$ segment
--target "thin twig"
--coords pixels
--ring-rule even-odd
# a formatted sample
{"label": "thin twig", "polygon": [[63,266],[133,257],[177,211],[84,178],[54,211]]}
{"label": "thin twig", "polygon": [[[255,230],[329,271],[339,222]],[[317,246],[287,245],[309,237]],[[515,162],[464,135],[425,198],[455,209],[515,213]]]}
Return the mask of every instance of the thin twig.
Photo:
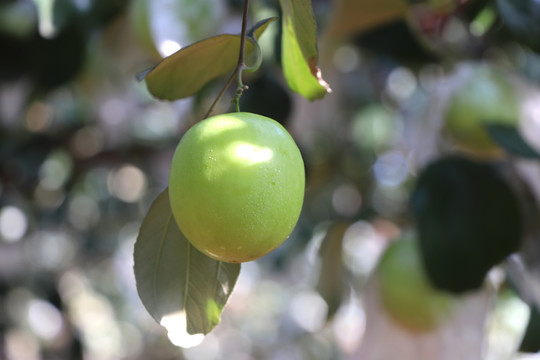
{"label": "thin twig", "polygon": [[240,37],[240,46],[238,62],[237,69],[238,67],[240,73],[245,66],[245,44],[247,28],[247,18],[248,12],[249,0],[244,0],[244,4],[242,21],[242,25]]}
{"label": "thin twig", "polygon": [[209,117],[217,104],[233,81],[236,76],[237,80],[238,86],[237,92],[233,100],[236,106],[237,111],[239,111],[239,100],[242,93],[247,88],[242,82],[242,74],[246,67],[245,60],[245,45],[247,30],[247,20],[248,14],[249,0],[244,0],[244,4],[242,20],[242,26],[240,36],[240,45],[238,61],[236,67],[232,73],[216,98],[213,102],[203,119],[205,119]]}
{"label": "thin twig", "polygon": [[203,119],[205,119],[209,117],[213,111],[215,107],[224,94],[227,89],[233,81],[235,78],[238,72],[238,65],[230,76],[218,95],[213,102],[205,115]]}

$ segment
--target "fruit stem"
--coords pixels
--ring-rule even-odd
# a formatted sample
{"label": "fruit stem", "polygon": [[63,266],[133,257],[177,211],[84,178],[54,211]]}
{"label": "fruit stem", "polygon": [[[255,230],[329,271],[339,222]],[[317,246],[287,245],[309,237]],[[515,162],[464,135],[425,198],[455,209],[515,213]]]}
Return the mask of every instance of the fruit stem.
{"label": "fruit stem", "polygon": [[244,0],[244,3],[242,19],[242,24],[240,36],[240,45],[238,61],[237,65],[220,92],[212,104],[204,117],[204,120],[210,116],[216,105],[224,94],[226,90],[231,84],[236,77],[237,80],[237,89],[236,94],[232,100],[235,105],[237,113],[240,111],[239,100],[244,90],[247,90],[247,86],[243,84],[242,77],[243,71],[247,69],[245,62],[245,45],[247,33],[247,23],[249,0]]}

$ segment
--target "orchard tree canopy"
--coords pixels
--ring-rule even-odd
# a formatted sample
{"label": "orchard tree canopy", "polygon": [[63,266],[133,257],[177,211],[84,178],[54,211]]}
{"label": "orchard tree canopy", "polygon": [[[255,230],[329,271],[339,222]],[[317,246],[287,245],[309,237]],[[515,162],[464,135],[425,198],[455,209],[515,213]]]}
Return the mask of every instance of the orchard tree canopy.
{"label": "orchard tree canopy", "polygon": [[0,3],[0,328],[0,359],[71,359],[259,359],[382,360],[529,359],[540,354],[540,3],[535,0],[124,0],[107,1],[9,0]]}

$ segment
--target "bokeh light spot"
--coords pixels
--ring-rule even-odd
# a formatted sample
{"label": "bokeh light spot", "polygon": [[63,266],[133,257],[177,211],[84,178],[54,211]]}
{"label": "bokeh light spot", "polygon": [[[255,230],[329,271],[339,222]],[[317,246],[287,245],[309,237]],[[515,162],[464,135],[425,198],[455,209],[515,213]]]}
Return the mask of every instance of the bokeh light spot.
{"label": "bokeh light spot", "polygon": [[33,332],[41,338],[47,340],[52,340],[60,334],[63,326],[63,320],[60,311],[50,303],[39,299],[32,299],[28,306],[28,312],[27,316],[28,322]]}
{"label": "bokeh light spot", "polygon": [[182,48],[181,47],[179,43],[173,40],[168,39],[164,39],[159,45],[159,52],[165,57],[169,56],[178,51]]}
{"label": "bokeh light spot", "polygon": [[121,200],[130,203],[138,201],[143,196],[146,191],[147,185],[147,179],[143,172],[138,168],[132,165],[125,165],[110,174],[109,173],[108,183],[108,187],[111,194]]}
{"label": "bokeh light spot", "polygon": [[412,71],[404,67],[396,67],[390,74],[387,81],[387,90],[390,96],[399,101],[402,101],[407,99],[413,94],[417,87],[417,81],[415,76]]}
{"label": "bokeh light spot", "polygon": [[358,276],[367,276],[375,266],[381,253],[384,249],[385,245],[384,237],[376,231],[374,227],[369,222],[363,221],[358,221],[349,226],[344,234],[343,240],[344,262],[347,268],[354,274]]}
{"label": "bokeh light spot", "polygon": [[59,190],[71,176],[73,166],[71,158],[65,151],[59,150],[50,154],[39,169],[40,182],[40,186],[50,191]]}
{"label": "bokeh light spot", "polygon": [[27,250],[30,258],[34,263],[43,268],[49,270],[57,270],[71,265],[77,251],[74,238],[69,233],[58,230],[42,230],[32,234],[29,240]]}
{"label": "bokeh light spot", "polygon": [[5,206],[0,212],[0,232],[4,241],[9,242],[16,242],[20,240],[25,234],[27,230],[28,226],[28,222],[27,218],[25,214],[22,210],[17,207],[13,206]]}
{"label": "bokeh light spot", "polygon": [[96,225],[100,218],[100,210],[98,205],[95,199],[89,196],[80,194],[74,196],[69,202],[69,213],[68,217],[72,225],[76,228],[82,230],[87,230]]}
{"label": "bokeh light spot", "polygon": [[339,48],[335,51],[333,58],[333,62],[335,67],[341,72],[346,73],[353,71],[359,66],[360,62],[360,55],[357,49],[351,46],[346,45]]}
{"label": "bokeh light spot", "polygon": [[337,214],[344,216],[351,216],[357,213],[361,206],[361,195],[358,189],[354,185],[348,184],[344,184],[337,187],[334,191],[332,197],[332,204]]}
{"label": "bokeh light spot", "polygon": [[26,128],[30,131],[35,132],[40,132],[46,130],[51,124],[53,119],[54,113],[52,107],[48,104],[40,101],[36,101],[30,105],[27,111],[25,121]]}
{"label": "bokeh light spot", "polygon": [[71,141],[71,147],[75,154],[79,157],[84,158],[88,158],[93,156],[103,150],[105,143],[105,137],[102,130],[97,127],[84,127],[76,132]]}
{"label": "bokeh light spot", "polygon": [[338,309],[333,322],[332,327],[337,345],[347,354],[352,354],[362,339],[365,330],[366,322],[366,318],[365,313],[360,303],[360,301],[353,296],[351,296],[351,300],[344,304]]}
{"label": "bokeh light spot", "polygon": [[311,291],[306,291],[298,294],[292,299],[290,307],[290,317],[303,329],[310,332],[318,330],[324,325],[328,310],[328,306],[324,300],[317,292]]}
{"label": "bokeh light spot", "polygon": [[407,177],[409,172],[406,160],[402,153],[398,151],[390,151],[381,155],[376,161],[373,168],[374,172],[374,175],[378,182],[386,186],[396,186],[402,183]]}

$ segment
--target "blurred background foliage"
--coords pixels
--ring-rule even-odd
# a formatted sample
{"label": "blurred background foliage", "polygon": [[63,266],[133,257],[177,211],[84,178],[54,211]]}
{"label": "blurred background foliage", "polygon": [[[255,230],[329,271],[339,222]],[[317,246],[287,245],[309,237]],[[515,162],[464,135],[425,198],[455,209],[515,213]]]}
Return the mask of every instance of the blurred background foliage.
{"label": "blurred background foliage", "polygon": [[[168,103],[152,99],[135,74],[184,46],[217,33],[240,32],[242,0],[4,0],[0,4],[0,359],[20,360],[51,359],[292,359],[512,359],[524,336],[522,351],[538,352],[538,314],[529,307],[539,291],[537,250],[514,256],[508,267],[492,269],[487,285],[463,299],[456,319],[445,329],[430,335],[411,334],[391,323],[380,308],[371,280],[377,261],[389,242],[412,223],[408,202],[416,177],[428,161],[459,150],[444,131],[442,123],[449,98],[482,64],[497,67],[511,83],[519,99],[519,131],[533,148],[540,149],[539,2],[527,0],[459,0],[399,1],[312,0],[319,29],[320,68],[334,92],[321,101],[309,102],[288,91],[280,70],[280,27],[273,23],[260,40],[265,58],[261,70],[245,76],[250,89],[242,96],[241,109],[272,117],[288,127],[304,154],[308,182],[304,210],[294,233],[280,248],[258,261],[244,264],[238,283],[223,313],[222,323],[197,347],[183,350],[170,344],[164,331],[145,311],[135,289],[132,265],[133,246],[142,217],[155,197],[167,186],[169,163],[179,138],[193,122],[203,117],[224,81],[214,81],[193,98]],[[531,196],[540,197],[540,170],[538,160],[512,159]],[[251,22],[279,14],[278,0],[251,1]],[[219,104],[216,113],[232,110],[226,99]],[[398,355],[381,352],[381,348],[396,349]],[[538,249],[534,241],[524,249]],[[507,273],[515,274],[510,283]]]}

